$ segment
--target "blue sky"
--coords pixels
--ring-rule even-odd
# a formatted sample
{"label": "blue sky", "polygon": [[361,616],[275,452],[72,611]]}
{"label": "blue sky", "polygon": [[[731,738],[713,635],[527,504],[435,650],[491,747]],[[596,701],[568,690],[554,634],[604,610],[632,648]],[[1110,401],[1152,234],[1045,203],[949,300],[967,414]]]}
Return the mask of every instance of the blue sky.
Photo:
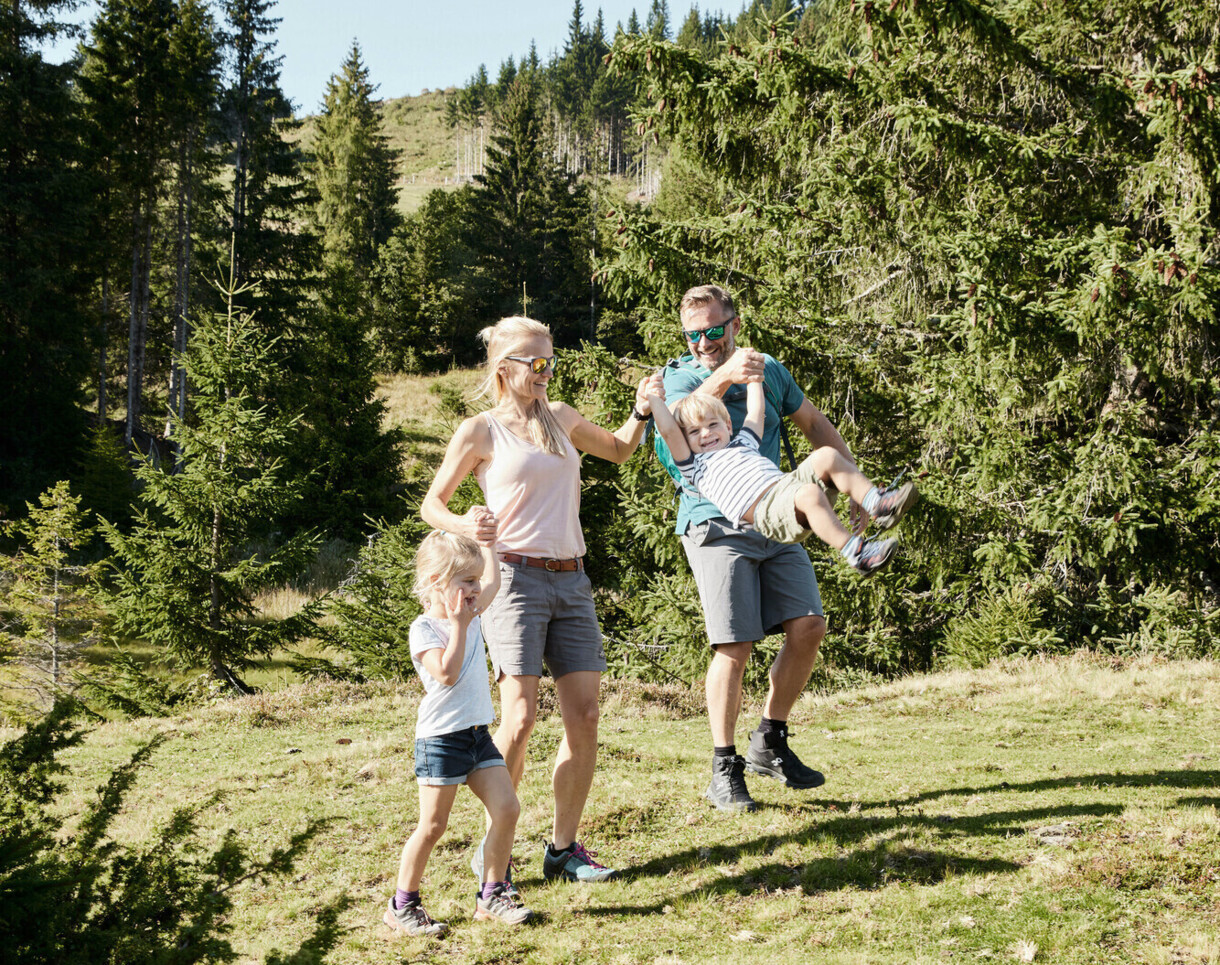
{"label": "blue sky", "polygon": [[[272,13],[282,19],[277,36],[278,52],[283,55],[282,86],[300,114],[317,112],[328,78],[340,68],[354,38],[359,42],[373,82],[379,84],[379,96],[388,98],[418,94],[422,89],[464,84],[483,62],[493,79],[501,61],[511,54],[518,60],[535,40],[540,58],[563,49],[574,0],[456,0],[424,2],[417,0],[280,0]],[[643,22],[652,0],[584,0],[584,20],[589,25],[601,7],[609,34],[618,22],[626,23],[633,8]],[[669,0],[671,29],[676,30],[693,4],[685,0]],[[74,18],[87,23],[98,4],[88,1]],[[704,2],[700,9],[719,9],[721,5]],[[727,4],[736,11],[740,3]]]}

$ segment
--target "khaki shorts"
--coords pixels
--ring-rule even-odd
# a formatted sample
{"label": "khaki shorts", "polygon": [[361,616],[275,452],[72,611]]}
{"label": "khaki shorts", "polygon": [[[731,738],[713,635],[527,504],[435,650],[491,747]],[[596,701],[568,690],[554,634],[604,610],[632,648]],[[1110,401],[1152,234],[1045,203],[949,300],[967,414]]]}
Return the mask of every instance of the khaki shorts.
{"label": "khaki shorts", "polygon": [[802,486],[815,482],[831,498],[837,494],[837,490],[829,489],[814,473],[811,454],[791,472],[782,477],[769,491],[764,494],[754,508],[754,528],[767,537],[778,542],[791,543],[802,542],[811,535],[811,530],[801,526],[797,519],[795,504],[795,497]]}

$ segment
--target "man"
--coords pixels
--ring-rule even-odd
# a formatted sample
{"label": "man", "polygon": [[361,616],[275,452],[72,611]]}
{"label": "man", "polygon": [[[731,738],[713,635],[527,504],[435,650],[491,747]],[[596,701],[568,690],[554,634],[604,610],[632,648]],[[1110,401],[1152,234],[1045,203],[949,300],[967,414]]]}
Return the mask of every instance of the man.
{"label": "man", "polygon": [[[737,530],[708,500],[682,490],[676,528],[697,583],[712,655],[705,682],[710,726],[714,748],[712,780],[705,794],[718,809],[748,812],[756,807],[745,783],[745,770],[779,779],[793,788],[816,788],[825,782],[822,774],[802,763],[788,745],[787,716],[810,676],[826,626],[816,579],[804,547],[771,541],[747,526]],[[745,381],[762,374],[767,405],[760,451],[780,465],[780,425],[788,417],[814,446],[831,445],[855,465],[844,440],[829,421],[804,395],[787,369],[772,357],[735,344],[742,325],[730,294],[716,285],[693,287],[681,300],[680,315],[690,354],[664,370],[665,401],[669,405],[695,391],[719,396],[729,411],[735,433],[745,417]],[[786,639],[770,670],[770,684],[759,728],[752,732],[744,760],[736,751],[735,730],[741,707],[743,675],[755,641],[782,628]],[[680,488],[682,479],[660,434],[654,443],[660,460]],[[850,512],[858,533],[869,519],[854,502]]]}

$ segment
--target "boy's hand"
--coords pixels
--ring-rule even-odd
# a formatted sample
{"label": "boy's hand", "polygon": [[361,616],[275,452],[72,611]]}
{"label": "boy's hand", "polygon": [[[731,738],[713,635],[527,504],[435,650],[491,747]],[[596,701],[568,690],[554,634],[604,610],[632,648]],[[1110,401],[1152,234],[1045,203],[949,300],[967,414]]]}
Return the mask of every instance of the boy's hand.
{"label": "boy's hand", "polygon": [[661,372],[657,372],[642,380],[638,388],[635,403],[635,408],[640,414],[647,415],[652,414],[651,401],[655,396],[658,400],[664,401],[665,393]]}

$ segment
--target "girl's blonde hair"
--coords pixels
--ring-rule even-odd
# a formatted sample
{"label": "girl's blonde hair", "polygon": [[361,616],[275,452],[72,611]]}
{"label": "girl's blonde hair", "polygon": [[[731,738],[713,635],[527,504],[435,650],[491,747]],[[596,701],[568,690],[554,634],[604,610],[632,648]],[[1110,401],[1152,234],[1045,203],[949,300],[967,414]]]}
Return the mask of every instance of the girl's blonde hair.
{"label": "girl's blonde hair", "polygon": [[421,542],[415,555],[415,580],[412,591],[426,606],[429,602],[429,596],[434,584],[443,587],[457,576],[472,572],[483,572],[484,560],[479,546],[474,540],[462,535],[433,530]]}
{"label": "girl's blonde hair", "polygon": [[695,392],[684,397],[674,404],[672,411],[675,420],[681,428],[685,430],[717,416],[731,429],[731,421],[727,408],[720,399],[708,394]]}
{"label": "girl's blonde hair", "polygon": [[[529,338],[542,337],[553,342],[549,327],[533,319],[517,316],[502,319],[494,325],[484,328],[479,335],[487,347],[487,371],[479,392],[491,398],[497,406],[501,403],[507,390],[499,370],[509,356],[516,355],[522,343]],[[534,400],[527,411],[527,424],[530,440],[544,451],[561,456],[567,456],[567,436],[562,426],[546,404],[539,400]]]}

